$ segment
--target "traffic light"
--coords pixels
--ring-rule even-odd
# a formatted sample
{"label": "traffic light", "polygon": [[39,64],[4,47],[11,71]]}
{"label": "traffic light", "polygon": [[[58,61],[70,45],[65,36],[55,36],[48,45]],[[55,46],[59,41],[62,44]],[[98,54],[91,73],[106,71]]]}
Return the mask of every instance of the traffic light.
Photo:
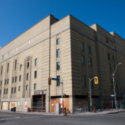
{"label": "traffic light", "polygon": [[98,85],[99,82],[98,77],[99,76],[95,76],[94,79],[94,84],[97,85]]}
{"label": "traffic light", "polygon": [[51,78],[48,78],[48,84],[51,85]]}

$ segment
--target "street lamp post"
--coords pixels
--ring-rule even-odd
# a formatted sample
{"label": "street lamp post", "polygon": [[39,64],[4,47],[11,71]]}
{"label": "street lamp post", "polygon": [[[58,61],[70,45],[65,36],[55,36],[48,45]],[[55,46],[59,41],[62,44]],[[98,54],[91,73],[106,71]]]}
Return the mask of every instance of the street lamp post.
{"label": "street lamp post", "polygon": [[117,71],[118,66],[122,64],[120,61],[116,66],[114,72],[112,74],[113,86],[114,95],[115,107],[117,110],[118,106],[117,108],[117,103],[116,90],[115,77],[115,75]]}

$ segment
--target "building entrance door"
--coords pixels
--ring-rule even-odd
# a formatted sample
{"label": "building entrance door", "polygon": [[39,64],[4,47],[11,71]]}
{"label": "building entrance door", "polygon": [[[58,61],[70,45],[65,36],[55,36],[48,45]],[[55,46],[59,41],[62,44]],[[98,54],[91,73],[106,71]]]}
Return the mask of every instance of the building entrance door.
{"label": "building entrance door", "polygon": [[45,101],[46,103],[45,99],[45,95],[33,95],[32,98],[32,110],[35,112],[45,112],[46,110],[46,108]]}

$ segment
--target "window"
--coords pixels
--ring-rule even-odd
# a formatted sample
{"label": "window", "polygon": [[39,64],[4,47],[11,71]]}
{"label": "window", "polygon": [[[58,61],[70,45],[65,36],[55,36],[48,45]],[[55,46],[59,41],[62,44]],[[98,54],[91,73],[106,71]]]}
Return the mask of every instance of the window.
{"label": "window", "polygon": [[60,70],[60,62],[57,62],[57,70]]}
{"label": "window", "polygon": [[82,85],[85,89],[86,87],[86,78],[85,74],[82,78]]}
{"label": "window", "polygon": [[11,88],[11,93],[13,93],[13,88]]}
{"label": "window", "polygon": [[26,80],[29,80],[29,73],[27,73]]}
{"label": "window", "polygon": [[15,76],[15,84],[17,81],[17,76]]}
{"label": "window", "polygon": [[18,91],[22,90],[21,89],[21,86],[18,86]]}
{"label": "window", "polygon": [[19,82],[21,82],[21,74],[19,77]]}
{"label": "window", "polygon": [[93,59],[89,58],[88,64],[91,68],[92,66],[92,60]]}
{"label": "window", "polygon": [[57,86],[60,86],[60,76],[57,76],[57,80],[58,78],[57,82]]}
{"label": "window", "polygon": [[9,84],[9,79],[7,79],[7,84]]}
{"label": "window", "polygon": [[60,38],[57,38],[56,40],[56,44],[59,45],[60,43]]}
{"label": "window", "polygon": [[34,90],[38,89],[37,88],[37,84],[35,82],[34,84]]}
{"label": "window", "polygon": [[14,89],[14,93],[16,93],[16,86]]}
{"label": "window", "polygon": [[1,66],[1,76],[3,72],[3,66]]}
{"label": "window", "polygon": [[22,64],[20,64],[20,71],[22,71]]}
{"label": "window", "polygon": [[6,90],[6,94],[8,94],[8,87]]}
{"label": "window", "polygon": [[108,52],[107,57],[109,61],[110,59],[110,54]]}
{"label": "window", "polygon": [[84,43],[82,43],[81,46],[81,51],[84,51]]}
{"label": "window", "polygon": [[57,49],[56,53],[57,51],[57,57],[60,57],[60,49]]}
{"label": "window", "polygon": [[27,70],[29,67],[29,62],[27,62]]}
{"label": "window", "polygon": [[17,60],[15,60],[15,71],[17,67]]}
{"label": "window", "polygon": [[81,57],[82,63],[83,64],[85,64],[85,56],[83,56]]}
{"label": "window", "polygon": [[7,74],[9,71],[9,62],[7,65]]}
{"label": "window", "polygon": [[91,54],[91,46],[88,46],[88,54]]}
{"label": "window", "polygon": [[37,66],[37,58],[35,58],[35,66]]}
{"label": "window", "polygon": [[36,80],[37,76],[37,71],[34,71],[34,77]]}
{"label": "window", "polygon": [[12,77],[12,83],[14,83],[14,77]]}
{"label": "window", "polygon": [[29,87],[30,86],[26,85],[26,91],[28,91]]}

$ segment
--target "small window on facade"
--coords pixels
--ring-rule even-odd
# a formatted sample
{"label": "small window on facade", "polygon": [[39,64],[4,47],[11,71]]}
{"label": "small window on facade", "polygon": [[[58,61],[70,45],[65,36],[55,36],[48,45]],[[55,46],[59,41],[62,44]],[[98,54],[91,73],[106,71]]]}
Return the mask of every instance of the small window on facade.
{"label": "small window on facade", "polygon": [[27,73],[26,80],[29,80],[29,73]]}
{"label": "small window on facade", "polygon": [[82,64],[85,64],[85,56],[82,56],[81,58]]}
{"label": "small window on facade", "polygon": [[9,62],[7,65],[7,74],[9,71]]}
{"label": "small window on facade", "polygon": [[22,64],[20,64],[20,71],[22,71]]}
{"label": "small window on facade", "polygon": [[88,54],[91,54],[91,46],[88,46]]}
{"label": "small window on facade", "polygon": [[109,61],[110,59],[110,54],[108,52],[107,57]]}
{"label": "small window on facade", "polygon": [[13,88],[11,88],[11,93],[13,93]]}
{"label": "small window on facade", "polygon": [[82,43],[81,46],[81,51],[84,51],[84,43]]}
{"label": "small window on facade", "polygon": [[60,86],[60,76],[57,76],[57,80],[58,78],[57,82],[57,86]]}
{"label": "small window on facade", "polygon": [[34,90],[38,89],[37,88],[37,84],[35,82],[34,84]]}
{"label": "small window on facade", "polygon": [[27,62],[27,70],[29,67],[29,62]]}
{"label": "small window on facade", "polygon": [[9,79],[7,79],[7,84],[9,84]]}
{"label": "small window on facade", "polygon": [[14,83],[14,77],[12,77],[12,83]]}
{"label": "small window on facade", "polygon": [[19,82],[21,82],[21,74],[19,77]]}
{"label": "small window on facade", "polygon": [[15,60],[15,71],[17,68],[17,60]]}
{"label": "small window on facade", "polygon": [[14,93],[16,93],[16,86],[14,89]]}
{"label": "small window on facade", "polygon": [[60,70],[60,62],[57,62],[57,70]]}
{"label": "small window on facade", "polygon": [[6,94],[8,94],[8,87],[6,90]]}
{"label": "small window on facade", "polygon": [[56,40],[56,44],[59,45],[60,43],[60,38],[57,38]]}
{"label": "small window on facade", "polygon": [[36,67],[37,65],[37,58],[35,58],[35,62],[34,63]]}
{"label": "small window on facade", "polygon": [[1,66],[1,76],[3,72],[3,66]]}
{"label": "small window on facade", "polygon": [[17,76],[15,76],[15,84],[17,81]]}
{"label": "small window on facade", "polygon": [[37,71],[34,71],[34,77],[36,80],[37,76]]}
{"label": "small window on facade", "polygon": [[26,91],[28,91],[29,87],[30,86],[26,85]]}
{"label": "small window on facade", "polygon": [[18,91],[21,91],[21,86],[18,86]]}
{"label": "small window on facade", "polygon": [[92,59],[90,58],[89,57],[88,64],[91,68],[92,66]]}
{"label": "small window on facade", "polygon": [[82,79],[82,85],[85,89],[86,87],[86,76],[84,75]]}
{"label": "small window on facade", "polygon": [[57,57],[60,57],[60,49],[57,49]]}

